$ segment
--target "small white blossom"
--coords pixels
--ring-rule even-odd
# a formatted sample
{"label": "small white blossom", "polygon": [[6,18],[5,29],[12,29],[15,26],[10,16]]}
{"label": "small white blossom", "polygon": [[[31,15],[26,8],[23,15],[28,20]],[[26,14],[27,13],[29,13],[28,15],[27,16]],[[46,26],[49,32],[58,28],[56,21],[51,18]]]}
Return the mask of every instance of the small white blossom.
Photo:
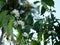
{"label": "small white blossom", "polygon": [[51,31],[48,31],[48,34],[51,34]]}
{"label": "small white blossom", "polygon": [[10,13],[15,14],[15,17],[19,17],[19,11],[16,9],[15,9]]}
{"label": "small white blossom", "polygon": [[53,39],[53,42],[56,43],[56,41],[57,40]]}
{"label": "small white blossom", "polygon": [[60,41],[58,37],[56,37],[57,41]]}
{"label": "small white blossom", "polygon": [[49,39],[46,39],[47,42]]}
{"label": "small white blossom", "polygon": [[57,22],[53,24],[56,26],[59,24]]}
{"label": "small white blossom", "polygon": [[22,26],[22,30],[23,29],[26,27],[24,26],[25,24],[21,19],[20,21],[19,19],[18,24]]}
{"label": "small white blossom", "polygon": [[18,33],[17,29],[13,28],[13,34],[17,36]]}
{"label": "small white blossom", "polygon": [[24,37],[28,37],[28,35],[25,31],[23,34]]}
{"label": "small white blossom", "polygon": [[24,27],[26,26],[22,26],[22,29],[26,28]]}
{"label": "small white blossom", "polygon": [[53,29],[52,32],[53,33],[55,34],[56,33]]}
{"label": "small white blossom", "polygon": [[33,40],[37,40],[38,36],[37,35],[39,34],[35,33],[34,33],[32,38]]}
{"label": "small white blossom", "polygon": [[31,42],[30,38],[29,41],[30,42]]}
{"label": "small white blossom", "polygon": [[24,23],[21,19],[20,21],[19,19],[18,24],[21,24],[23,27]]}
{"label": "small white blossom", "polygon": [[51,37],[53,36],[49,36],[49,39],[53,38]]}
{"label": "small white blossom", "polygon": [[14,23],[14,26],[17,26],[18,25],[16,20]]}
{"label": "small white blossom", "polygon": [[14,45],[12,41],[7,40],[5,36],[2,41],[2,45],[11,45],[9,44]]}
{"label": "small white blossom", "polygon": [[34,33],[36,33],[36,31],[32,29],[31,28],[29,34]]}
{"label": "small white blossom", "polygon": [[20,14],[24,13],[23,9],[22,11],[21,9]]}

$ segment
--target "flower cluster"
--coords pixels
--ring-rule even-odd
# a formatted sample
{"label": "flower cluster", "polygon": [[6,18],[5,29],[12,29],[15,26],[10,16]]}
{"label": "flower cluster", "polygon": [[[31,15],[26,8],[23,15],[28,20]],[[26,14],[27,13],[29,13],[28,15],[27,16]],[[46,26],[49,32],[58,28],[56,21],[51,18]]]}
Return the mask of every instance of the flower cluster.
{"label": "flower cluster", "polygon": [[19,20],[14,22],[14,26],[16,26],[21,25],[23,30],[25,28],[25,24],[24,21],[20,20]]}
{"label": "flower cluster", "polygon": [[19,11],[16,9],[15,9],[10,13],[15,14],[15,17],[18,18],[19,18],[20,14],[19,16]]}

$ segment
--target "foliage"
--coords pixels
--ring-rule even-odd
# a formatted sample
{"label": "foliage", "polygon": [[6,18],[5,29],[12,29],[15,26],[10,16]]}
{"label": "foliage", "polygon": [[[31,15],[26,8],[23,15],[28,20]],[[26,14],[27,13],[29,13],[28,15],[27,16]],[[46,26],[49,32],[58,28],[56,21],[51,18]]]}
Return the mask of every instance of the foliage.
{"label": "foliage", "polygon": [[[5,34],[6,32],[7,39],[9,35],[10,36],[11,35],[12,37],[12,41],[17,45],[28,45],[26,44],[31,45],[40,45],[41,41],[43,40],[42,36],[44,33],[44,40],[45,44],[44,42],[45,45],[48,43],[50,35],[52,38],[51,37],[52,41],[52,44],[59,45],[60,45],[60,44],[56,37],[58,37],[60,41],[60,32],[59,34],[60,30],[60,26],[59,19],[56,19],[56,16],[55,18],[53,13],[56,11],[51,9],[54,8],[54,1],[52,0],[46,0],[36,1],[33,3],[34,5],[30,4],[27,0],[6,0],[8,1],[4,0],[0,0],[0,27],[3,28],[4,32]],[[34,32],[32,33],[30,33],[31,29],[34,29],[32,30],[36,31],[38,39],[37,37],[37,40],[33,39],[35,40],[32,39]],[[36,20],[36,22],[33,21],[35,20],[34,17],[36,13],[36,10],[39,14],[39,15],[43,17],[44,18],[40,18]],[[18,33],[16,37],[16,41],[13,37],[14,36],[13,32],[13,28],[16,29],[17,29]],[[46,12],[46,11],[50,13],[49,15],[45,17],[44,13]],[[40,3],[41,3],[42,6],[40,8],[40,5],[39,5],[36,7],[33,6],[37,4]],[[53,39],[54,41],[54,38],[56,42],[54,43]],[[41,10],[38,9],[42,8],[41,9]],[[57,25],[54,24],[57,23]],[[38,17],[38,14],[37,15]],[[32,41],[29,41],[30,40]]]}

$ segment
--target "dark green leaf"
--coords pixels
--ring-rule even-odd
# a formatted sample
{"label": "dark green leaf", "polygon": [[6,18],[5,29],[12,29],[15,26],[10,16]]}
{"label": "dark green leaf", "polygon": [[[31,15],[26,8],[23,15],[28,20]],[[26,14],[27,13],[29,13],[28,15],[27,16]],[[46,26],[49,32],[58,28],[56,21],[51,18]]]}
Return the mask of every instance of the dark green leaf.
{"label": "dark green leaf", "polygon": [[43,0],[41,1],[45,3],[49,6],[53,6],[54,8],[54,1],[52,0]]}
{"label": "dark green leaf", "polygon": [[55,30],[57,34],[59,39],[60,39],[60,24],[58,28],[58,26],[54,26],[55,28]]}
{"label": "dark green leaf", "polygon": [[26,25],[24,31],[25,32],[29,33],[30,31],[30,26]]}
{"label": "dark green leaf", "polygon": [[44,8],[48,9],[47,5],[45,4],[47,3],[41,2],[44,7]]}
{"label": "dark green leaf", "polygon": [[48,39],[49,36],[47,31],[45,31],[44,36],[44,40]]}
{"label": "dark green leaf", "polygon": [[33,25],[33,19],[32,15],[27,15],[26,19],[25,20],[26,24],[31,25]]}
{"label": "dark green leaf", "polygon": [[41,1],[35,1],[34,4],[36,4],[40,2]]}
{"label": "dark green leaf", "polygon": [[39,21],[38,21],[33,25],[33,29],[37,31],[38,32],[39,32],[40,26]]}
{"label": "dark green leaf", "polygon": [[32,39],[32,37],[34,33],[30,33],[32,34],[29,34],[29,39]]}
{"label": "dark green leaf", "polygon": [[60,45],[60,41],[58,41],[53,45]]}
{"label": "dark green leaf", "polygon": [[42,30],[43,21],[44,20],[40,19],[38,21],[34,23],[33,28],[35,30],[38,32]]}
{"label": "dark green leaf", "polygon": [[41,11],[41,15],[43,15],[45,13],[46,9],[44,6],[42,6]]}
{"label": "dark green leaf", "polygon": [[1,1],[0,2],[0,10],[5,4],[5,2]]}
{"label": "dark green leaf", "polygon": [[54,12],[56,12],[56,10],[51,11]]}
{"label": "dark green leaf", "polygon": [[53,20],[55,19],[54,14],[51,14],[52,21]]}

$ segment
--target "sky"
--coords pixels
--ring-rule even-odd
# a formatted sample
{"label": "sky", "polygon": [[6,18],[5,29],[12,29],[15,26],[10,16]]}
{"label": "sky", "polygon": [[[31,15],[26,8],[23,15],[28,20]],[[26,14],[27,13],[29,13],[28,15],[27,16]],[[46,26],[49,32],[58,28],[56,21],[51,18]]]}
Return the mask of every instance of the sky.
{"label": "sky", "polygon": [[56,15],[55,16],[60,19],[60,0],[54,0],[55,2],[55,3]]}

